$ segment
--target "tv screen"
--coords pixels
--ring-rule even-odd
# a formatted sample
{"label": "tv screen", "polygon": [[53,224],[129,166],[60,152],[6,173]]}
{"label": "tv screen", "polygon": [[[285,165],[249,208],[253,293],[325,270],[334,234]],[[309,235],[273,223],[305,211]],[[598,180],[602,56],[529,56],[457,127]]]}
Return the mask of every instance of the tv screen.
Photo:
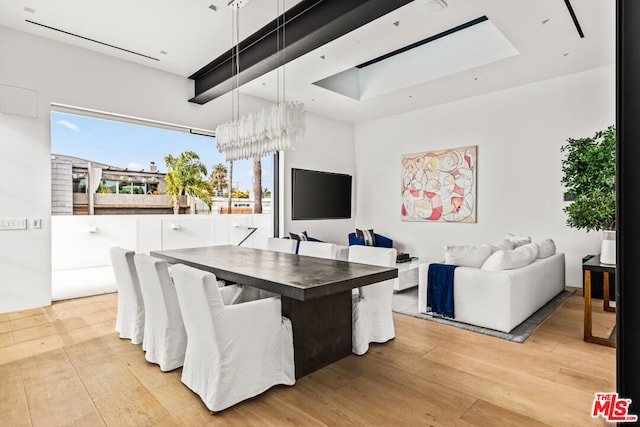
{"label": "tv screen", "polygon": [[351,218],[351,195],[352,179],[350,175],[292,168],[292,220],[335,219]]}

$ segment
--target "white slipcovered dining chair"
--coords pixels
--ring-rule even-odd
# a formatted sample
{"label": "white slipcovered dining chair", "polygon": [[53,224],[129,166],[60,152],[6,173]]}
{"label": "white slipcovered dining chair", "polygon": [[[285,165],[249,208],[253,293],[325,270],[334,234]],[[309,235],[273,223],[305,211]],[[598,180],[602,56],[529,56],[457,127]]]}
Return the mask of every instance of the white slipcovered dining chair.
{"label": "white slipcovered dining chair", "polygon": [[144,304],[134,260],[134,251],[129,250],[119,247],[111,247],[109,251],[111,261],[118,290],[118,304],[115,330],[119,333],[120,338],[126,339],[130,339],[132,344],[139,344],[143,342],[145,315]]}
{"label": "white slipcovered dining chair", "polygon": [[279,238],[269,237],[267,240],[266,250],[295,254],[298,241],[291,239],[283,239]]}
{"label": "white slipcovered dining chair", "polygon": [[[382,343],[395,337],[395,332],[392,313],[393,279],[359,288],[359,292],[353,296],[352,307],[352,352],[358,355],[366,353],[371,342]],[[349,248],[349,262],[354,262],[389,267],[395,267],[397,253],[396,249],[354,245]]]}
{"label": "white slipcovered dining chair", "polygon": [[331,259],[337,259],[337,246],[332,243],[323,242],[305,241],[300,241],[298,248],[298,255],[310,256],[315,257]]}
{"label": "white slipcovered dining chair", "polygon": [[182,375],[182,382],[200,397],[210,411],[219,411],[259,394],[277,384],[294,385],[295,379],[291,321],[281,315],[281,300],[277,298],[267,298],[230,306],[223,305],[214,274],[178,264],[172,270],[179,302],[188,336],[187,346]]}
{"label": "white slipcovered dining chair", "polygon": [[187,338],[173,282],[169,274],[168,265],[166,261],[143,254],[135,254],[134,259],[139,278],[145,306],[145,323],[143,345],[146,360],[159,365],[162,371],[170,371],[183,365]]}

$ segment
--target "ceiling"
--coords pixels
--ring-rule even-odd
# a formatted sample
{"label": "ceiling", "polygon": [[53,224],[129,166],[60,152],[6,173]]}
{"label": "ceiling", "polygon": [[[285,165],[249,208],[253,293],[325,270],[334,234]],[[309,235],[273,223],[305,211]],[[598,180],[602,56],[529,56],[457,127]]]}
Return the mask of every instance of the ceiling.
{"label": "ceiling", "polygon": [[[533,82],[561,76],[611,64],[615,62],[615,2],[606,0],[570,0],[585,38],[579,36],[564,0],[445,0],[449,7],[439,12],[430,11],[426,5],[431,0],[416,0],[288,63],[280,73],[285,79],[286,99],[304,102],[306,110],[344,121],[357,123]],[[186,78],[232,47],[231,13],[226,0],[112,0],[108,1],[86,0],[14,0],[0,2],[0,25],[88,49],[176,74]],[[331,91],[314,83],[401,48],[485,15],[519,53],[449,74],[435,72],[436,78],[360,100]],[[253,0],[239,10],[241,40],[277,17],[277,1]],[[241,86],[240,91],[263,99],[276,100],[276,71],[272,71]],[[453,50],[451,55],[471,55],[473,51],[465,53],[464,48]],[[287,9],[296,4],[298,0],[284,0]],[[74,37],[68,32],[85,38]]]}

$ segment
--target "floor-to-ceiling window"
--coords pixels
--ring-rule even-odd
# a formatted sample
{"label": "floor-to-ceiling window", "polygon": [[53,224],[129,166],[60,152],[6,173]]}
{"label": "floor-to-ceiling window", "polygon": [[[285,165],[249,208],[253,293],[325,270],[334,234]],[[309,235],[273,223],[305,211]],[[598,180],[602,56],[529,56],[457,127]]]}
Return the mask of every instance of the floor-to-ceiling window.
{"label": "floor-to-ceiling window", "polygon": [[[53,214],[103,214],[103,205],[107,205],[109,214],[171,213],[171,205],[141,196],[163,196],[168,200],[172,193],[167,186],[166,174],[172,169],[168,161],[175,159],[174,167],[197,169],[197,175],[180,190],[180,213],[202,214],[211,213],[254,213],[258,204],[259,213],[271,213],[274,190],[274,168],[273,155],[260,158],[260,203],[256,203],[254,160],[239,160],[230,164],[217,150],[214,137],[175,129],[170,129],[131,123],[53,111],[51,117],[51,149],[54,174],[52,192]],[[89,211],[89,200],[92,193],[100,194],[97,198],[104,203],[95,202]],[[207,198],[197,197],[201,189],[206,189]],[[115,195],[127,195],[132,197],[115,197]]]}
{"label": "floor-to-ceiling window", "polygon": [[108,252],[110,246],[120,246],[147,253],[153,250],[224,244],[263,247],[267,237],[273,236],[275,211],[273,203],[277,190],[274,186],[275,156],[236,161],[231,164],[218,152],[213,132],[132,118],[81,110],[58,109],[54,106],[51,116],[51,183],[53,300],[92,294],[115,290]]}

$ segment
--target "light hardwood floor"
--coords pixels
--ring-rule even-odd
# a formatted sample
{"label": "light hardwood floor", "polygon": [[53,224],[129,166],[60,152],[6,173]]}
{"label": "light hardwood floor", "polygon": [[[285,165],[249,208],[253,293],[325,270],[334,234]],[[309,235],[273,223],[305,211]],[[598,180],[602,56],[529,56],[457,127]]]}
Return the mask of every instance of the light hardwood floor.
{"label": "light hardwood floor", "polygon": [[[582,342],[583,301],[578,291],[521,345],[404,315],[394,315],[397,337],[385,345],[373,345],[365,356],[353,355],[299,380],[293,387],[278,386],[258,396],[212,416],[198,397],[180,383],[181,369],[163,374],[157,366],[146,362],[140,346],[118,338],[114,330],[117,302],[116,293],[55,303],[49,307],[0,315],[0,426],[114,426],[235,425],[239,426],[324,425],[514,426],[537,425],[566,426],[607,425],[604,419],[591,419],[590,412],[595,392],[615,391],[615,349]],[[594,324],[610,328],[615,320],[612,314],[595,310]]]}

